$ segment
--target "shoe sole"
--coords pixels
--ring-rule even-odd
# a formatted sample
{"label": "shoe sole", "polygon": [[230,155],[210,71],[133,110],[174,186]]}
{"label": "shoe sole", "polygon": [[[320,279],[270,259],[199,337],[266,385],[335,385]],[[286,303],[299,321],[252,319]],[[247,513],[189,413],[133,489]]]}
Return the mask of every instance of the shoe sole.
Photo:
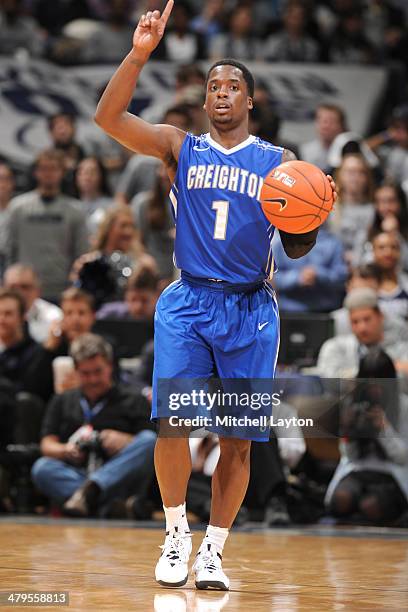
{"label": "shoe sole", "polygon": [[171,583],[160,580],[156,580],[160,585],[166,587],[175,588],[183,586],[187,583],[188,578],[188,574],[183,580],[176,583]]}
{"label": "shoe sole", "polygon": [[205,590],[209,589],[227,591],[229,590],[229,587],[224,584],[223,582],[217,581],[196,581],[195,584],[196,588],[200,590]]}

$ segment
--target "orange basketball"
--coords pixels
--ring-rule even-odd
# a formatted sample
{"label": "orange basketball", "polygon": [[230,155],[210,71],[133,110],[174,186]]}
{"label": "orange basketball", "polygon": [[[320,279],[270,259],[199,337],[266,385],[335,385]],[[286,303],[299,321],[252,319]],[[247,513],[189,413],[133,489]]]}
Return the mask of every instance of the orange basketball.
{"label": "orange basketball", "polygon": [[260,199],[263,211],[269,221],[276,227],[286,232],[296,234],[304,233],[314,230],[326,220],[333,206],[333,194],[331,186],[325,174],[317,167],[312,164],[302,161],[296,160],[282,163],[274,169],[265,177]]}

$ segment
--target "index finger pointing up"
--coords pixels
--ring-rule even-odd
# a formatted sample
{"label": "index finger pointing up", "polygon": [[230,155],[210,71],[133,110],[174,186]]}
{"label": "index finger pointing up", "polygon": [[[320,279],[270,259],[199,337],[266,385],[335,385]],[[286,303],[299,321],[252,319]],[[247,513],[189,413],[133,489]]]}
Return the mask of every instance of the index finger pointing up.
{"label": "index finger pointing up", "polygon": [[168,0],[168,1],[164,10],[162,14],[162,21],[166,24],[168,20],[171,13],[172,9],[174,5],[174,0]]}

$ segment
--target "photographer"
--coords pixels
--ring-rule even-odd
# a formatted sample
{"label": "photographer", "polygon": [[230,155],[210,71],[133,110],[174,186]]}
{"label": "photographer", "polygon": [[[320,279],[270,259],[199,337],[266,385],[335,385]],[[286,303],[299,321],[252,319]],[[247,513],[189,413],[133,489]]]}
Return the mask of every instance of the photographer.
{"label": "photographer", "polygon": [[326,496],[326,503],[333,515],[342,518],[362,519],[374,524],[389,524],[396,520],[407,509],[408,491],[408,400],[407,396],[399,394],[395,368],[391,359],[384,351],[378,348],[372,348],[361,360],[357,379],[373,380],[357,380],[349,401],[344,401],[341,413],[342,439],[340,444],[341,460],[329,485]]}
{"label": "photographer", "polygon": [[127,281],[137,263],[144,261],[154,263],[153,258],[145,253],[135,226],[132,212],[128,206],[117,206],[109,209],[99,227],[94,244],[95,250],[84,254],[75,261],[70,276],[70,281],[76,286],[92,294],[98,307],[107,302],[122,299],[126,288]]}
{"label": "photographer", "polygon": [[84,334],[72,342],[70,353],[73,359],[81,387],[55,396],[48,406],[42,429],[41,451],[44,456],[35,463],[32,470],[32,478],[38,489],[51,498],[64,503],[63,508],[66,513],[75,516],[90,516],[104,510],[114,498],[125,498],[136,492],[142,495],[153,473],[153,452],[155,437],[149,417],[150,406],[144,397],[131,390],[115,385],[112,378],[112,347],[100,337],[93,334]]}

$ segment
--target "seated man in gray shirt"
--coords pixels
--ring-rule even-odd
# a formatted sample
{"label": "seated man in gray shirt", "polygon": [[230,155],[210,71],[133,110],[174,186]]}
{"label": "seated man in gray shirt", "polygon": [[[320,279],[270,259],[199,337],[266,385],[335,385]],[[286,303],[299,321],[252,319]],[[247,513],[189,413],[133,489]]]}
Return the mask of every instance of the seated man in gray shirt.
{"label": "seated man in gray shirt", "polygon": [[384,335],[384,316],[380,309],[376,292],[369,288],[361,288],[352,290],[346,297],[345,306],[349,314],[351,329],[351,333],[335,337],[326,341],[321,348],[318,358],[317,369],[320,376],[327,378],[354,378],[358,371],[360,358],[372,347],[377,346],[386,351],[393,361],[399,376],[408,378],[408,342],[400,339],[396,341]]}
{"label": "seated man in gray shirt", "polygon": [[[353,289],[364,288],[372,288],[377,294],[379,287],[380,271],[374,263],[363,264],[352,269],[346,284],[346,290],[348,295]],[[379,305],[384,315],[384,338],[387,345],[397,342],[402,340],[408,342],[408,327],[405,321],[397,317],[391,316],[387,312],[387,304],[379,302]],[[350,316],[347,309],[344,305],[342,308],[336,310],[331,313],[334,323],[334,336],[351,334]]]}

